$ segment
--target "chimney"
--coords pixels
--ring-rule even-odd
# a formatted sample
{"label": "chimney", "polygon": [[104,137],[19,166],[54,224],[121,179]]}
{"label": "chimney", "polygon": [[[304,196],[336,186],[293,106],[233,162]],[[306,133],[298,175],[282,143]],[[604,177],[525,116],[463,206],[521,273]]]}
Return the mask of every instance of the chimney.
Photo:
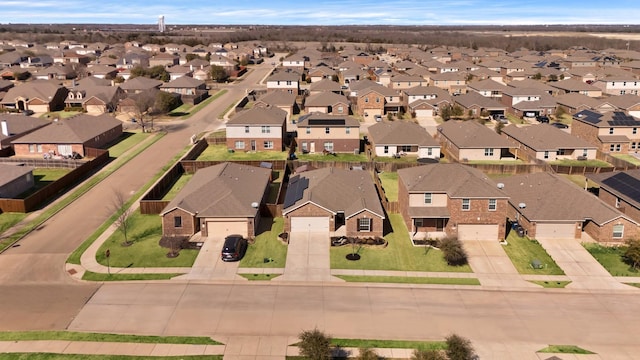
{"label": "chimney", "polygon": [[6,120],[2,120],[0,124],[1,131],[2,135],[7,136],[9,136],[8,128]]}

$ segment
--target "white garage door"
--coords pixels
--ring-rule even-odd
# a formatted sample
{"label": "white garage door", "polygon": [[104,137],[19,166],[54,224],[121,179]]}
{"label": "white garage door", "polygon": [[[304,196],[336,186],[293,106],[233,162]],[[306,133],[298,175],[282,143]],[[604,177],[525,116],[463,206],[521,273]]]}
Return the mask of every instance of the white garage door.
{"label": "white garage door", "polygon": [[225,237],[232,234],[238,234],[247,237],[248,235],[248,226],[246,221],[228,221],[224,222],[209,221],[207,224],[207,233],[210,238],[214,237],[219,238]]}
{"label": "white garage door", "polygon": [[329,217],[291,217],[291,232],[329,232]]}
{"label": "white garage door", "polygon": [[568,224],[544,224],[536,223],[536,232],[535,239],[574,239],[576,226],[574,223]]}
{"label": "white garage door", "polygon": [[497,224],[492,225],[482,224],[458,224],[458,239],[462,241],[467,240],[487,240],[494,241],[498,240],[499,228]]}
{"label": "white garage door", "polygon": [[101,114],[105,112],[104,106],[100,105],[87,105],[87,112],[93,114]]}
{"label": "white garage door", "polygon": [[433,110],[431,109],[418,109],[414,112],[416,112],[416,117],[420,118],[433,117]]}

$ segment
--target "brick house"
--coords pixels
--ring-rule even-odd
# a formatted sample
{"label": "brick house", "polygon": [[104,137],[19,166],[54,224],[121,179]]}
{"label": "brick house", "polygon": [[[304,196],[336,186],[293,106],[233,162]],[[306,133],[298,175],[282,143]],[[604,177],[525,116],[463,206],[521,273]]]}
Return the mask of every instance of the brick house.
{"label": "brick house", "polygon": [[439,162],[440,156],[440,144],[427,132],[425,128],[413,122],[403,121],[382,121],[368,127],[369,139],[375,156],[382,157],[389,157],[396,156],[400,154],[415,156],[420,159],[434,159]]}
{"label": "brick house", "polygon": [[45,80],[34,80],[9,89],[2,99],[0,104],[4,109],[20,111],[29,110],[39,113],[62,110],[64,107],[64,102],[67,96],[68,90],[63,86],[53,81]]}
{"label": "brick house", "polygon": [[500,240],[505,238],[508,203],[508,196],[501,191],[494,182],[481,172],[471,167],[456,163],[432,164],[398,170],[398,200],[400,212],[412,238],[417,239],[457,236],[461,240]]}
{"label": "brick house", "polygon": [[640,197],[636,190],[640,188],[640,169],[629,170],[594,174],[586,174],[587,179],[596,183],[599,187],[598,197],[604,202],[620,211],[635,221],[640,223]]}
{"label": "brick house", "polygon": [[547,124],[537,124],[528,126],[519,127],[515,125],[509,125],[502,129],[501,135],[512,142],[515,156],[529,162],[535,159],[545,161],[553,161],[565,159],[580,160],[592,160],[596,159],[597,147],[564,131]]}
{"label": "brick house", "polygon": [[349,237],[362,237],[383,236],[383,226],[385,215],[369,172],[360,170],[346,170],[329,167],[305,172],[291,177],[285,198],[283,211],[285,232],[318,232],[333,233],[339,231]]}
{"label": "brick house", "polygon": [[305,110],[309,113],[317,112],[322,113],[340,115],[350,115],[350,102],[344,95],[340,95],[332,92],[321,92],[323,93],[313,94],[306,98],[305,103]]}
{"label": "brick house", "polygon": [[637,132],[640,127],[640,120],[619,111],[609,112],[603,114],[589,110],[584,110],[574,114],[571,129],[571,134],[596,146],[603,152],[618,153],[624,154],[637,152],[640,148],[640,134]]}
{"label": "brick house", "polygon": [[302,152],[316,153],[325,150],[332,152],[352,153],[360,150],[360,124],[358,120],[346,115],[341,116],[318,113],[314,113],[300,118],[298,122],[297,143]]}
{"label": "brick house", "polygon": [[11,147],[11,141],[47,125],[51,123],[49,120],[18,114],[0,114],[0,149]]}
{"label": "brick house", "polygon": [[451,120],[439,125],[437,129],[436,138],[441,143],[441,148],[444,153],[460,161],[475,160],[499,160],[505,158],[512,158],[508,150],[512,147],[510,142],[487,127],[475,121],[459,121]]}
{"label": "brick house", "polygon": [[184,187],[160,214],[162,221],[163,236],[172,237],[180,236],[189,237],[200,231],[203,237],[224,237],[231,234],[239,234],[247,238],[254,238],[261,218],[260,207],[267,199],[271,173],[270,169],[261,168],[233,163],[223,163],[198,170]]}
{"label": "brick house", "polygon": [[636,237],[638,233],[638,222],[590,193],[578,187],[559,175],[545,172],[517,175],[500,179],[502,189],[510,198],[509,202],[508,217],[511,222],[517,222],[523,227],[530,238],[541,239],[581,239],[583,231],[598,242],[609,243],[619,243],[630,237]]}
{"label": "brick house", "polygon": [[283,151],[285,148],[284,141],[286,129],[286,124],[287,112],[276,107],[270,106],[265,107],[255,107],[237,114],[226,123],[226,142],[228,149],[232,149],[238,151]]}
{"label": "brick house", "polygon": [[284,71],[277,72],[268,77],[266,81],[268,91],[282,91],[297,95],[299,94],[300,90],[300,83],[301,75],[295,71],[288,70]]}

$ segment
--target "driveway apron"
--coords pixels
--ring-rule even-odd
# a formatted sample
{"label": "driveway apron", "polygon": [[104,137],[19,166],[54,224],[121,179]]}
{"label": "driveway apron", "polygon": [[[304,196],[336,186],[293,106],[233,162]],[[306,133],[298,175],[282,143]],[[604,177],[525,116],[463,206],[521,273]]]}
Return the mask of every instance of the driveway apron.
{"label": "driveway apron", "polygon": [[189,273],[175,278],[175,279],[186,280],[235,280],[244,279],[237,274],[239,262],[225,262],[220,259],[220,254],[224,241],[224,237],[211,237],[203,238],[204,242],[194,263]]}
{"label": "driveway apron", "polygon": [[294,232],[290,234],[290,241],[288,246],[286,263],[283,276],[274,279],[274,281],[329,281],[336,280],[330,274],[329,234],[325,232]]}
{"label": "driveway apron", "polygon": [[483,286],[504,287],[525,287],[534,288],[538,286],[523,279],[516,269],[499,242],[495,241],[469,240],[465,240],[463,244],[468,256],[469,264]]}

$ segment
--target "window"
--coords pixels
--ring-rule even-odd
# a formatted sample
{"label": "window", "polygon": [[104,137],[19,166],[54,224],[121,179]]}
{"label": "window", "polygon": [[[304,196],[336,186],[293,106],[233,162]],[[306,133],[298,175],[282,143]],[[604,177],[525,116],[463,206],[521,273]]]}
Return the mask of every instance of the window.
{"label": "window", "polygon": [[261,131],[264,135],[265,134],[271,133],[270,128],[270,126],[261,126]]}
{"label": "window", "polygon": [[343,106],[338,106],[338,113],[343,113]]}
{"label": "window", "polygon": [[325,142],[324,145],[324,149],[328,151],[333,152],[334,150],[334,146],[333,142]]}
{"label": "window", "polygon": [[621,151],[621,144],[616,144],[616,150],[614,151],[619,152]]}
{"label": "window", "polygon": [[308,144],[307,142],[303,142],[302,145],[302,150],[303,152],[307,152],[308,150]]}
{"label": "window", "polygon": [[564,149],[561,149],[557,150],[556,154],[559,155],[565,155],[565,151],[567,150]]}
{"label": "window", "polygon": [[624,225],[620,224],[618,224],[613,226],[613,237],[614,239],[618,239],[623,238],[624,232]]}
{"label": "window", "polygon": [[330,134],[330,129],[331,128],[327,127],[325,129],[325,134]]}
{"label": "window", "polygon": [[428,156],[432,156],[433,154],[433,148],[428,148],[427,150],[427,154]]}
{"label": "window", "polygon": [[40,145],[39,143],[37,146],[37,151],[38,153],[42,153],[43,152],[42,147],[41,143]]}
{"label": "window", "polygon": [[245,142],[243,141],[235,141],[235,149],[245,149]]}
{"label": "window", "polygon": [[388,154],[389,152],[389,146],[384,146],[383,152],[385,153],[383,154]]}
{"label": "window", "polygon": [[637,133],[637,128],[634,127],[632,130],[632,134],[636,135]]}
{"label": "window", "polygon": [[369,102],[369,98],[366,98],[364,99],[366,104],[367,103]]}
{"label": "window", "polygon": [[583,155],[581,156],[587,157],[588,152],[587,149],[583,149]]}
{"label": "window", "polygon": [[631,149],[636,149],[637,145],[637,144],[636,142],[632,142],[631,145]]}
{"label": "window", "polygon": [[610,152],[614,152],[615,150],[615,144],[610,144]]}
{"label": "window", "polygon": [[493,150],[495,149],[491,148],[485,148],[484,152],[484,156],[493,156]]}
{"label": "window", "polygon": [[273,141],[264,141],[263,145],[264,149],[273,149]]}
{"label": "window", "polygon": [[465,211],[469,211],[470,209],[470,199],[462,199],[462,210]]}
{"label": "window", "polygon": [[543,158],[545,159],[549,159],[549,151],[544,151],[544,153]]}
{"label": "window", "polygon": [[311,132],[311,131],[310,127],[306,127],[306,131],[305,132],[306,134],[310,134]]}
{"label": "window", "polygon": [[286,85],[292,85],[292,81],[286,81]]}
{"label": "window", "polygon": [[421,218],[416,218],[415,220],[414,218],[414,223],[416,228],[424,226],[423,225],[423,219]]}
{"label": "window", "polygon": [[432,194],[430,193],[425,193],[424,196],[424,203],[427,204],[432,204]]}
{"label": "window", "polygon": [[378,97],[376,97],[376,103],[380,103],[380,98]]}
{"label": "window", "polygon": [[363,232],[370,232],[371,230],[371,218],[361,218],[359,219],[358,220],[358,231]]}
{"label": "window", "polygon": [[411,152],[411,150],[412,150],[410,145],[401,145],[400,147],[400,151],[403,152]]}
{"label": "window", "polygon": [[616,198],[615,202],[615,206],[616,208],[620,208],[621,206],[620,202],[621,200],[620,198]]}
{"label": "window", "polygon": [[495,199],[489,199],[489,203],[488,208],[489,211],[496,211],[497,207],[497,200]]}
{"label": "window", "polygon": [[609,128],[609,132],[610,136],[612,134],[614,134],[614,128]]}
{"label": "window", "polygon": [[177,228],[182,228],[182,217],[180,216],[174,216],[174,227]]}
{"label": "window", "polygon": [[350,134],[350,127],[347,127],[345,128],[346,134]]}
{"label": "window", "polygon": [[250,128],[249,126],[245,126],[244,131],[246,133],[250,133]]}
{"label": "window", "polygon": [[35,151],[35,144],[29,144],[29,152],[31,153],[35,153],[36,149]]}
{"label": "window", "polygon": [[626,91],[624,90],[620,90],[620,95],[625,95],[626,93]]}

